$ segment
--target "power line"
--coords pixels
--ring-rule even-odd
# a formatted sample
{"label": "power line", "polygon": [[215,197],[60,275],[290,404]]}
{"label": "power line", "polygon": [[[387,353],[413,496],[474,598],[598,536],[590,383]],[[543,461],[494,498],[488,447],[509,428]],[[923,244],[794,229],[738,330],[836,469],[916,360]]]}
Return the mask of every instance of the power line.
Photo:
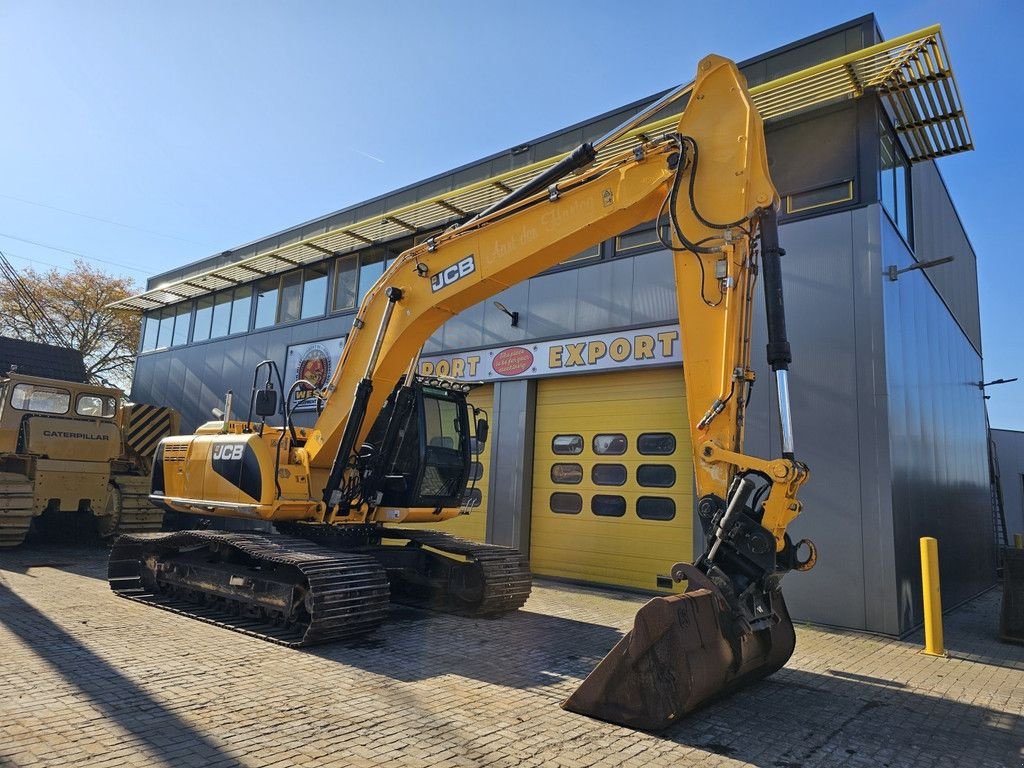
{"label": "power line", "polygon": [[203,247],[211,247],[203,243],[173,235],[141,227],[83,213],[40,202],[34,201],[11,195],[0,193],[0,198],[12,200],[26,204],[60,212],[75,216],[124,228],[130,229]]}
{"label": "power line", "polygon": [[43,243],[29,239],[16,236],[0,232],[0,236],[21,242],[80,257],[92,261],[99,262],[142,273],[147,276],[153,275],[152,272],[127,265],[87,255],[83,253],[68,249]]}

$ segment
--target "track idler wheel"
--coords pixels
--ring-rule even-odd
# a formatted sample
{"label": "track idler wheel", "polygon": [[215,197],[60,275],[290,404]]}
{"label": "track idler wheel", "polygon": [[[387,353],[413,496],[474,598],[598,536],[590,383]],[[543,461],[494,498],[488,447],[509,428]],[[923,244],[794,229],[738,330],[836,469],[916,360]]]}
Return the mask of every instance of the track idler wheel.
{"label": "track idler wheel", "polygon": [[684,565],[689,580],[687,593],[651,599],[636,615],[633,629],[627,633],[562,705],[567,710],[628,727],[646,730],[660,730],[715,698],[763,678],[784,666],[795,648],[795,632],[780,591],[771,594],[776,621],[768,628],[752,632],[743,620],[734,614],[721,591],[695,568]]}

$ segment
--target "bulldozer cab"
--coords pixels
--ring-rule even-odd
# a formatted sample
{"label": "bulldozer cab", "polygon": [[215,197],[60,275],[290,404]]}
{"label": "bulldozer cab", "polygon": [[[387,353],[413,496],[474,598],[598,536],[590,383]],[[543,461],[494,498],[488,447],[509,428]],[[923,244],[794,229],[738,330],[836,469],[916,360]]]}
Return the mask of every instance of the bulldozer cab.
{"label": "bulldozer cab", "polygon": [[448,508],[460,505],[470,473],[470,417],[466,394],[468,386],[444,379],[417,377],[411,387],[400,387],[392,394],[370,432],[359,458],[368,472],[368,484],[381,493],[380,504],[393,507]]}
{"label": "bulldozer cab", "polygon": [[41,456],[56,459],[104,461],[117,457],[122,452],[118,420],[122,394],[118,389],[67,381],[12,373],[0,380],[0,453]]}

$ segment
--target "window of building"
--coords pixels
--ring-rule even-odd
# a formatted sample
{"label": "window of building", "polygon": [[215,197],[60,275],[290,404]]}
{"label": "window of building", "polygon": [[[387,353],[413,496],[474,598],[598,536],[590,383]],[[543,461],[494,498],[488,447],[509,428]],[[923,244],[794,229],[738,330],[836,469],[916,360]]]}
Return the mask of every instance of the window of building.
{"label": "window of building", "polygon": [[81,394],[77,397],[76,404],[76,413],[83,416],[109,418],[112,418],[116,412],[116,399],[113,397],[88,394]]}
{"label": "window of building", "polygon": [[228,335],[230,331],[230,325],[232,294],[230,290],[213,295],[214,302],[210,338],[217,338]]}
{"label": "window of building", "polygon": [[882,119],[879,126],[880,132],[880,160],[879,183],[880,201],[896,227],[908,243],[912,243],[911,232],[911,202],[910,165],[894,133],[886,120]]}
{"label": "window of building", "polygon": [[675,516],[675,503],[673,499],[665,497],[661,497],[643,496],[638,499],[636,505],[637,516],[642,519],[648,520],[665,521],[672,520]]}
{"label": "window of building", "polygon": [[301,319],[308,319],[325,314],[328,285],[328,275],[329,265],[325,262],[303,270],[303,276],[301,310],[300,315]]}
{"label": "window of building", "polygon": [[617,433],[611,434],[598,434],[593,437],[592,446],[594,453],[600,455],[621,455],[626,452],[628,445],[627,437],[623,434]]}
{"label": "window of building", "polygon": [[627,479],[627,471],[625,466],[621,464],[595,464],[592,468],[591,475],[592,482],[597,485],[620,486],[624,485]]}
{"label": "window of building", "polygon": [[578,484],[582,481],[583,475],[582,465],[576,463],[554,463],[551,467],[550,474],[552,482],[559,484]]}
{"label": "window of building", "polygon": [[620,517],[624,516],[626,509],[626,501],[623,496],[613,495],[595,494],[591,500],[591,510],[594,515],[610,517]]}
{"label": "window of building", "polygon": [[647,222],[623,233],[615,238],[615,254],[620,255],[633,253],[662,247],[655,227],[653,222]]}
{"label": "window of building", "polygon": [[256,307],[254,328],[259,329],[271,326],[276,322],[280,277],[271,277],[258,282],[256,289]]}
{"label": "window of building", "polygon": [[230,324],[230,334],[239,333],[248,331],[253,290],[251,286],[243,286],[235,289],[233,294],[232,301]]}
{"label": "window of building", "polygon": [[179,346],[188,343],[189,328],[191,319],[192,308],[191,301],[180,305],[173,309],[174,321],[173,329],[171,339],[171,346]]}
{"label": "window of building", "polygon": [[552,439],[552,453],[559,455],[577,455],[582,453],[583,449],[583,436],[576,434],[568,434],[564,435],[555,435]]}
{"label": "window of building", "polygon": [[564,265],[598,257],[600,254],[600,243],[579,253],[567,259],[564,260],[559,264]]}
{"label": "window of building", "polygon": [[160,318],[160,312],[154,312],[146,315],[144,321],[142,337],[141,351],[145,352],[156,348]]}
{"label": "window of building", "polygon": [[294,271],[283,275],[281,282],[278,316],[278,322],[283,323],[291,322],[300,318],[302,291],[302,271]]}
{"label": "window of building", "polygon": [[360,253],[358,296],[357,304],[361,304],[366,294],[373,285],[384,273],[386,252],[382,249],[374,249]]}
{"label": "window of building", "polygon": [[355,308],[356,298],[358,294],[358,255],[351,255],[340,258],[335,264],[335,281],[332,305],[332,311],[338,311]]}
{"label": "window of building", "polygon": [[156,348],[166,348],[170,346],[173,333],[174,321],[174,314],[171,309],[165,307],[160,313],[160,317],[158,327],[158,332],[156,344]]}
{"label": "window of building", "polygon": [[675,469],[672,465],[662,464],[642,464],[637,469],[637,481],[639,485],[646,487],[661,487],[666,488],[671,487],[675,484],[676,478],[676,473]]}
{"label": "window of building", "polygon": [[644,455],[669,455],[673,454],[676,448],[676,441],[675,436],[671,433],[643,433],[639,435],[637,442],[637,448],[639,452]]}
{"label": "window of building", "polygon": [[214,296],[205,296],[198,299],[196,303],[195,317],[193,325],[192,341],[203,341],[210,338],[211,330],[211,324],[213,316]]}
{"label": "window of building", "polygon": [[71,396],[69,391],[60,388],[22,383],[17,383],[12,391],[11,404],[15,409],[33,411],[42,413],[63,414],[68,412]]}
{"label": "window of building", "polygon": [[556,492],[551,494],[549,504],[552,512],[564,514],[579,514],[582,509],[582,496],[577,493]]}

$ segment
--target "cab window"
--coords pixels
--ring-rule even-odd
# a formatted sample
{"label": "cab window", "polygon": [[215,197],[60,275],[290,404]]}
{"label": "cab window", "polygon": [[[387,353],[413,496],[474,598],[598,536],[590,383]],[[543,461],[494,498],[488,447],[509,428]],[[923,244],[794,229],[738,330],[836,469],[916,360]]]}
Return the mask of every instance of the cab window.
{"label": "cab window", "polygon": [[23,383],[17,383],[12,390],[11,405],[17,409],[43,413],[64,414],[68,412],[71,396],[69,391],[57,388]]}
{"label": "cab window", "polygon": [[112,418],[116,412],[116,399],[112,397],[89,394],[80,394],[77,399],[76,404],[76,413],[82,416]]}

